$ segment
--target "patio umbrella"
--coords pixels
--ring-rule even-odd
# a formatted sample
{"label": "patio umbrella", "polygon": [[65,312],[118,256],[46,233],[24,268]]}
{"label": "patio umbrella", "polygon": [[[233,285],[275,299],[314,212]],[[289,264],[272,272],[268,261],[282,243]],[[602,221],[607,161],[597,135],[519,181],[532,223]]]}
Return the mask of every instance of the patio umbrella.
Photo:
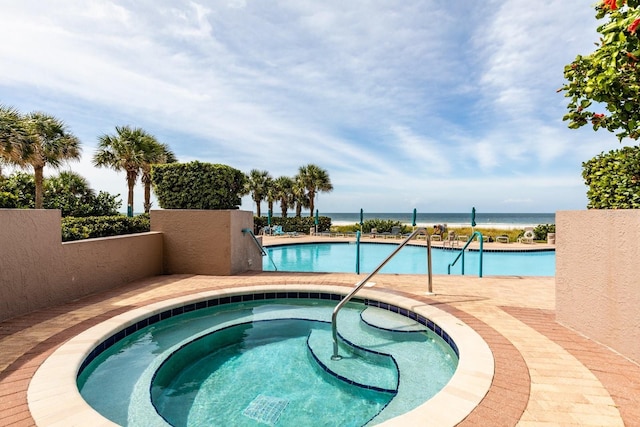
{"label": "patio umbrella", "polygon": [[476,211],[475,207],[473,207],[471,213],[471,226],[474,227],[476,226],[475,215],[476,217]]}
{"label": "patio umbrella", "polygon": [[360,227],[360,231],[362,231],[363,227],[363,210],[361,207],[360,212],[360,223],[359,221]]}
{"label": "patio umbrella", "polygon": [[412,226],[415,227],[416,225],[417,210],[415,207],[413,211]]}
{"label": "patio umbrella", "polygon": [[317,208],[315,212],[315,217],[314,222],[316,226],[319,224],[319,213]]}

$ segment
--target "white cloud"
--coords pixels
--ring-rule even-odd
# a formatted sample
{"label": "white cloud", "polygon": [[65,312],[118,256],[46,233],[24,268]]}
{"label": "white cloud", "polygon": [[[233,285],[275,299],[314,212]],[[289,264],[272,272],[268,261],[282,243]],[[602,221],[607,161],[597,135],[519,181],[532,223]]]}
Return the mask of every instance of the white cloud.
{"label": "white cloud", "polygon": [[[584,190],[580,180],[580,162],[596,151],[608,135],[568,131],[560,119],[564,110],[563,97],[554,91],[562,84],[562,67],[579,53],[588,51],[596,35],[592,6],[554,0],[544,0],[535,7],[523,0],[481,3],[468,0],[445,5],[422,2],[387,2],[349,1],[305,2],[286,0],[274,3],[231,0],[215,4],[190,0],[142,0],[134,2],[64,0],[54,3],[27,0],[4,3],[0,23],[0,38],[16,41],[0,45],[2,101],[26,111],[45,109],[68,122],[86,144],[84,159],[76,167],[97,188],[125,195],[124,175],[92,167],[90,161],[97,136],[125,123],[143,127],[171,146],[181,161],[196,160],[227,163],[242,170],[265,169],[275,176],[295,174],[299,166],[315,162],[329,171],[336,190],[321,197],[321,203],[337,211],[360,209],[361,205],[380,211],[421,204],[436,211],[455,210],[478,202],[510,209],[505,200],[532,200],[531,209],[554,210],[559,207],[583,206]],[[541,183],[558,183],[574,175],[573,185],[546,186]]]}

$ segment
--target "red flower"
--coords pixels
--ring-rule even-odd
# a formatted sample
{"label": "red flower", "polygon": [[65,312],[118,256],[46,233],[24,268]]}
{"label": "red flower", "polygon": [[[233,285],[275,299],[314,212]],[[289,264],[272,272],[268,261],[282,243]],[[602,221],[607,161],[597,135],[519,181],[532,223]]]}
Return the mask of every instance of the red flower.
{"label": "red flower", "polygon": [[628,30],[631,34],[635,34],[637,30],[640,25],[640,18],[636,18],[627,28]]}
{"label": "red flower", "polygon": [[603,5],[611,10],[615,10],[618,8],[617,5],[617,0],[603,0]]}

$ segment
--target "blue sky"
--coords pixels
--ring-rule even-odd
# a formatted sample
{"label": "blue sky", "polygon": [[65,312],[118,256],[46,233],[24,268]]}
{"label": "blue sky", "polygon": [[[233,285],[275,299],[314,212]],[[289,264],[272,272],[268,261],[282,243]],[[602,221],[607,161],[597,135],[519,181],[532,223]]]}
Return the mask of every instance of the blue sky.
{"label": "blue sky", "polygon": [[[621,147],[613,133],[587,128],[571,131],[562,120],[567,100],[555,91],[563,85],[563,67],[578,55],[591,53],[598,37],[592,2],[573,0],[523,0],[438,2],[394,0],[378,1],[224,0],[212,1],[144,0],[112,1],[104,0],[0,1],[0,103],[16,107],[23,112],[44,111],[64,120],[83,143],[83,159],[63,167],[85,175],[93,188],[126,196],[125,174],[92,167],[91,160],[100,134],[113,133],[117,124],[142,127],[170,146],[183,163],[194,160],[227,164],[248,173],[253,168],[269,171],[273,177],[295,175],[302,164],[315,163],[328,171],[335,191],[320,194],[315,206],[325,212],[411,212],[466,212],[473,206],[483,212],[547,212],[585,208],[587,202],[580,164],[598,153]],[[142,211],[142,186],[135,194],[135,211]],[[241,208],[255,210],[252,201],[246,197]]]}

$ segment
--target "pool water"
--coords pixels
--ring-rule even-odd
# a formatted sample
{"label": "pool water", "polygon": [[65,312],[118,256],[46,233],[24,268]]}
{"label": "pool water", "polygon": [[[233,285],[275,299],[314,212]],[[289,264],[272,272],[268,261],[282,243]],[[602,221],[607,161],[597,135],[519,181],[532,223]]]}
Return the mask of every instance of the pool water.
{"label": "pool water", "polygon": [[[451,347],[431,331],[416,323],[411,330],[382,330],[371,323],[392,325],[412,320],[392,312],[360,303],[348,303],[338,316],[338,331],[345,341],[381,353],[371,357],[341,343],[342,362],[330,361],[332,344],[329,320],[336,302],[303,298],[235,303],[196,310],[159,321],[120,340],[97,356],[78,376],[78,386],[84,399],[104,416],[121,425],[138,426],[164,425],[185,426],[205,425],[238,426],[274,425],[283,426],[318,425],[338,425],[351,426],[374,425],[417,407],[444,387],[454,373],[458,359]],[[340,375],[350,376],[355,371],[351,384],[340,379]],[[328,365],[333,374],[322,369],[319,362]]]}
{"label": "pool water", "polygon": [[[356,244],[352,243],[320,243],[271,246],[266,248],[267,256],[263,258],[263,270],[268,271],[275,271],[306,272],[356,272]],[[555,276],[555,251],[485,251],[483,253],[483,275],[518,276]],[[415,274],[427,274],[426,246],[407,245],[382,269],[380,273]],[[369,243],[360,243],[360,273],[370,273],[396,248],[397,244]],[[448,274],[448,265],[454,261],[460,251],[432,247],[432,274]],[[465,251],[465,275],[477,275],[479,270],[479,251]],[[462,264],[460,259],[451,269],[451,274],[461,274]]]}

